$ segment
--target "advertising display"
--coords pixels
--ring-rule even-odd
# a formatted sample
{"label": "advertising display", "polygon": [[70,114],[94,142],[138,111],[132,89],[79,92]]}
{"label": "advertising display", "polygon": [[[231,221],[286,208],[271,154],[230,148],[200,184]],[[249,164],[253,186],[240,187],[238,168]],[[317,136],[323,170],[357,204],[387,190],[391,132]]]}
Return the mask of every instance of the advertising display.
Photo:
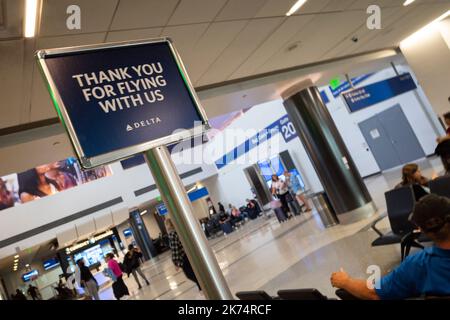
{"label": "advertising display", "polygon": [[188,79],[180,59],[169,39],[164,39],[106,44],[69,48],[42,50],[37,53],[38,62],[48,83],[51,95],[59,116],[69,134],[77,155],[83,167],[88,168],[118,160],[149,149],[194,136],[196,128],[200,128],[199,135],[207,125],[205,113],[199,106],[198,100]]}
{"label": "advertising display", "polygon": [[0,177],[0,210],[6,209],[11,207],[45,197],[103,177],[113,175],[110,166],[102,166],[95,169],[87,170],[82,170],[75,158],[71,157],[64,160],[54,162],[36,167],[20,173]]}

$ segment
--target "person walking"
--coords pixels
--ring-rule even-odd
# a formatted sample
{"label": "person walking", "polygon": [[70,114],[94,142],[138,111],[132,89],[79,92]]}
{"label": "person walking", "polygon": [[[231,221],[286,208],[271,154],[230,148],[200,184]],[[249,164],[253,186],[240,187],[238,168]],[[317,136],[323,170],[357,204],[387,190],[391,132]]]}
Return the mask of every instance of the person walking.
{"label": "person walking", "polygon": [[111,252],[105,256],[108,267],[105,270],[106,275],[112,279],[113,283],[112,287],[115,298],[118,300],[126,295],[130,295],[127,287],[123,280],[123,273],[118,262],[114,258],[114,254]]}
{"label": "person walking", "polygon": [[38,290],[37,287],[36,287],[31,284],[30,284],[28,289],[27,291],[30,296],[31,296],[32,300],[39,300],[38,294]]}
{"label": "person walking", "polygon": [[292,216],[290,214],[290,209],[288,203],[288,197],[290,196],[288,186],[286,182],[281,180],[275,173],[272,177],[271,194],[280,200],[282,209],[289,220]]}
{"label": "person walking", "polygon": [[165,223],[168,232],[169,238],[169,245],[172,252],[172,260],[175,265],[176,270],[182,269],[186,277],[195,283],[200,291],[202,290],[186,254],[182,245],[179,239],[178,235],[170,218],[166,218]]}
{"label": "person walking", "polygon": [[96,280],[92,274],[90,270],[85,264],[83,259],[79,259],[76,263],[77,264],[79,269],[79,273],[78,274],[79,278],[77,282],[84,288],[86,295],[96,300],[100,300],[100,298],[98,292],[98,285]]}
{"label": "person walking", "polygon": [[132,273],[135,280],[138,285],[138,288],[141,289],[142,287],[139,281],[138,274],[139,274],[141,278],[145,281],[146,285],[147,285],[151,284],[149,282],[142,271],[140,266],[141,264],[142,253],[138,248],[133,246],[131,243],[128,247],[128,251],[124,258],[123,264],[124,264],[128,274]]}

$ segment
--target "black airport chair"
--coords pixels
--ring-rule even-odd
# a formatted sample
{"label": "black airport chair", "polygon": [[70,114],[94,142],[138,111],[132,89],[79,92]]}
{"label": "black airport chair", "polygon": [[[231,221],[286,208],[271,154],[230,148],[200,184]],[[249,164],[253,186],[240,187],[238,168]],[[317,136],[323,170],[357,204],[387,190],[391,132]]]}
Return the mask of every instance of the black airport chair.
{"label": "black airport chair", "polygon": [[450,176],[444,176],[433,180],[429,182],[430,191],[431,193],[450,198]]}
{"label": "black airport chair", "polygon": [[412,247],[424,248],[418,241],[426,241],[427,239],[420,233],[415,232],[416,227],[411,222],[409,218],[413,210],[416,199],[415,194],[422,196],[418,190],[414,190],[411,185],[391,190],[385,193],[386,204],[387,206],[387,215],[389,219],[391,227],[391,231],[385,234],[381,233],[376,227],[376,224],[386,216],[380,217],[372,223],[372,229],[380,236],[372,242],[372,246],[380,246],[401,243],[401,261],[409,254],[411,246]]}
{"label": "black airport chair", "polygon": [[318,300],[328,300],[328,298],[321,293],[316,289],[312,288],[307,288],[303,289],[291,289],[279,290],[278,293],[277,293],[281,300],[303,300],[307,301]]}
{"label": "black airport chair", "polygon": [[245,291],[237,292],[236,295],[240,300],[273,300],[277,299],[277,297],[273,297],[269,295],[269,294],[262,290],[257,290],[253,291]]}

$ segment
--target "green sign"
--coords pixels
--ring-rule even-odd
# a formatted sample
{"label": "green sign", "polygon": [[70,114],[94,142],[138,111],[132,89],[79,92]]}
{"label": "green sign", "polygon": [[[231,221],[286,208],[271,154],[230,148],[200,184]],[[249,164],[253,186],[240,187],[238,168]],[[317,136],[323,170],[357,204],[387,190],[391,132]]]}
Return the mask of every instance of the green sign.
{"label": "green sign", "polygon": [[331,88],[331,89],[335,90],[340,84],[340,80],[339,77],[334,77],[336,78],[331,79],[329,83]]}

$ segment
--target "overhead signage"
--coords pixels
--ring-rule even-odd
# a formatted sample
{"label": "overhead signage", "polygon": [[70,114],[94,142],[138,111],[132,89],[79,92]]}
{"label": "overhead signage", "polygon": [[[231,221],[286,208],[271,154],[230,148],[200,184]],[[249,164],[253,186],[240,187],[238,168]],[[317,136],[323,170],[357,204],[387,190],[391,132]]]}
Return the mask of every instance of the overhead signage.
{"label": "overhead signage", "polygon": [[[344,81],[346,82],[343,82],[338,86],[334,88],[333,89],[330,85],[330,90],[335,98],[341,95],[341,93],[350,89],[351,87],[350,83],[348,81]],[[375,73],[368,73],[370,74],[365,74],[357,77],[351,78],[352,85],[356,85],[362,82],[372,76]]]}
{"label": "overhead signage", "polygon": [[66,248],[66,253],[68,254],[84,247],[95,243],[100,240],[110,236],[113,235],[113,231],[109,230],[108,231],[89,239],[82,242],[76,244],[68,248]]}
{"label": "overhead signage", "polygon": [[163,204],[165,203],[160,203],[162,204],[157,205],[156,209],[157,209],[159,215],[161,216],[165,216],[168,212],[167,207]]}
{"label": "overhead signage", "polygon": [[218,170],[225,166],[264,142],[270,139],[280,132],[283,138],[286,143],[297,137],[297,134],[294,127],[287,114],[286,114],[259,132],[255,135],[245,141],[227,153],[214,162]]}
{"label": "overhead signage", "polygon": [[116,43],[38,51],[37,58],[47,83],[55,108],[71,139],[73,145],[83,167],[88,168],[118,160],[160,145],[168,144],[200,134],[208,127],[207,119],[174,46],[168,38],[162,39]]}
{"label": "overhead signage", "polygon": [[346,102],[350,112],[355,112],[383,101],[412,90],[416,89],[417,87],[410,73],[406,73],[401,75],[378,82],[359,88],[347,92],[343,94],[343,97]]}

